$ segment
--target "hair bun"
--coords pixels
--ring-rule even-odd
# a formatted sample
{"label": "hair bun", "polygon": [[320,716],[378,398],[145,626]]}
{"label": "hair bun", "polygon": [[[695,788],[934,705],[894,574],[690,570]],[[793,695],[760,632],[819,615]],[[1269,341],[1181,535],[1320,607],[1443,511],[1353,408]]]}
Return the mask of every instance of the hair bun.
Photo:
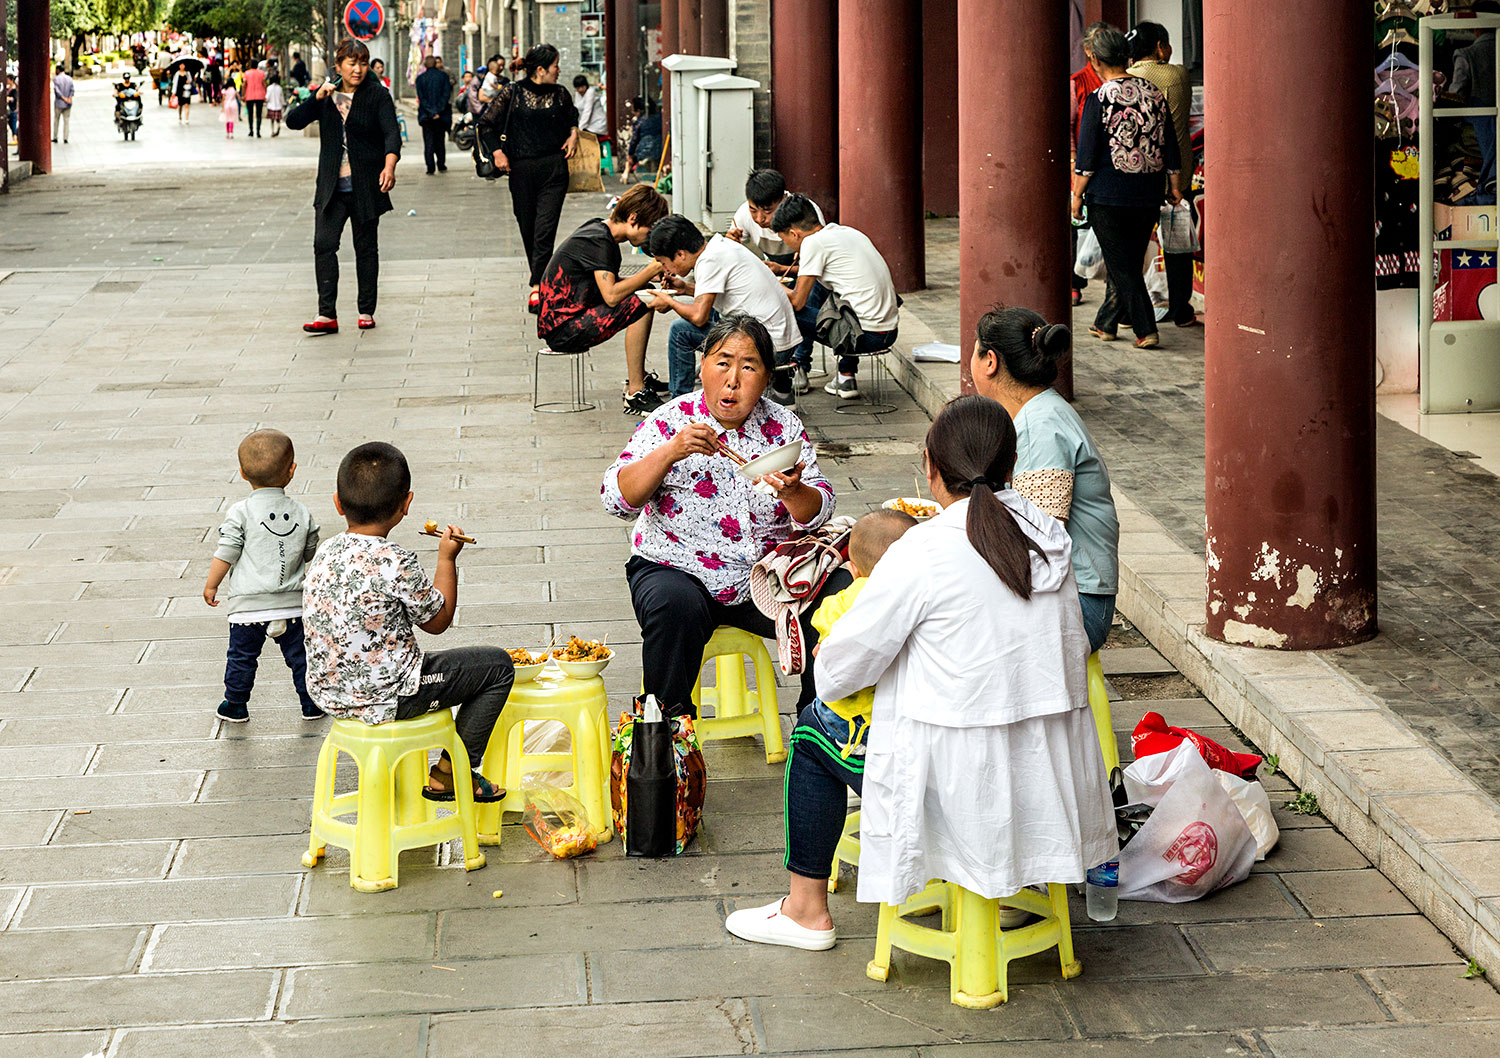
{"label": "hair bun", "polygon": [[1062,324],[1051,324],[1038,327],[1033,335],[1033,347],[1038,354],[1051,361],[1059,360],[1072,348],[1072,337],[1070,328]]}

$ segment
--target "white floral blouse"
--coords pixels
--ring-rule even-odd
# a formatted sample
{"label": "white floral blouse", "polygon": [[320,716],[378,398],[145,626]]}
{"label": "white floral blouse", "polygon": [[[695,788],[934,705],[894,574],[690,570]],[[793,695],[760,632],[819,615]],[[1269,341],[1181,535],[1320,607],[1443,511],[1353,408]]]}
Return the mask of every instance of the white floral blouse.
{"label": "white floral blouse", "polygon": [[422,653],[412,628],[436,617],[446,601],[422,568],[415,554],[383,537],[342,532],[320,548],[308,568],[304,586],[303,617],[306,654],[306,687],[311,697],[327,714],[378,725],[395,719],[398,696],[416,693],[421,677]]}
{"label": "white floral blouse", "polygon": [[[836,503],[831,483],[821,474],[814,449],[799,418],[790,410],[762,397],[740,428],[726,432],[709,411],[701,391],[670,400],[640,424],[622,453],[607,471],[601,489],[605,509],[614,516],[635,520],[631,554],[688,572],[702,582],[718,602],[734,605],[749,598],[750,571],[756,562],[799,529],[818,528],[832,516]],[[818,514],[808,523],[797,522],[780,500],[756,491],[751,482],[736,473],[736,465],[725,455],[692,455],[672,467],[662,484],[642,508],[630,507],[620,492],[618,479],[621,468],[665,443],[679,430],[694,422],[705,422],[721,432],[730,448],[750,460],[798,438],[802,441],[803,483],[819,490],[822,500]]]}

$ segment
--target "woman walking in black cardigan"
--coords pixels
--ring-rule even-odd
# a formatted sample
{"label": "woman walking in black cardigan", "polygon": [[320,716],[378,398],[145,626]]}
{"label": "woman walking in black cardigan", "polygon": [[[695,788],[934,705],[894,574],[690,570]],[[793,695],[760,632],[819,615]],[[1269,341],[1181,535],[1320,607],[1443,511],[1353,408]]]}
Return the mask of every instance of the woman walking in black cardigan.
{"label": "woman walking in black cardigan", "polygon": [[522,59],[526,77],[516,82],[502,83],[480,117],[479,131],[481,148],[491,154],[500,171],[509,170],[512,203],[530,268],[529,312],[540,312],[539,289],[543,273],[554,252],[556,232],[568,184],[568,160],[574,155],[578,138],[577,111],[570,91],[557,83],[560,70],[558,50],[548,43],[533,46]]}
{"label": "woman walking in black cardigan", "polygon": [[320,122],[320,160],[315,195],[314,257],[320,315],[303,329],[314,334],[337,333],[338,248],[346,221],[352,225],[358,291],[359,329],[373,328],[377,300],[379,216],[393,209],[388,193],[394,185],[401,140],[392,97],[369,73],[369,51],[364,43],[345,38],[335,52],[335,76],[322,83],[311,97],[287,113],[284,125],[293,131]]}

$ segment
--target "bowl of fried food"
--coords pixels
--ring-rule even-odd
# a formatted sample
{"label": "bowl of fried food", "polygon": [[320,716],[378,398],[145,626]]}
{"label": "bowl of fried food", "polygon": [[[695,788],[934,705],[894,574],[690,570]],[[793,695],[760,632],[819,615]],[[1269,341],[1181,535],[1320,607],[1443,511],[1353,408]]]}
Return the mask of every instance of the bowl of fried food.
{"label": "bowl of fried food", "polygon": [[513,663],[515,672],[515,682],[520,683],[534,680],[548,664],[549,656],[546,648],[539,648],[535,652],[522,648],[514,648],[507,651]]}
{"label": "bowl of fried food", "polygon": [[615,655],[602,642],[584,640],[573,635],[566,644],[551,650],[551,656],[567,677],[575,679],[587,679],[600,675]]}
{"label": "bowl of fried food", "polygon": [[898,497],[884,502],[882,506],[886,509],[892,509],[908,515],[919,521],[924,521],[936,515],[939,509],[936,503],[918,498]]}

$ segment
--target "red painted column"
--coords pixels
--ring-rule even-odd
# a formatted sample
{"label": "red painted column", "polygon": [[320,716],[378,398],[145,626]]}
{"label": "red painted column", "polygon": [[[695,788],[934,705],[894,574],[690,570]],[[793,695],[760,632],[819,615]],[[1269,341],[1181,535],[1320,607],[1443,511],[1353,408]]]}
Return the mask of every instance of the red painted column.
{"label": "red painted column", "polygon": [[[678,0],[663,0],[660,6],[661,20],[660,39],[661,47],[661,58],[665,59],[679,52]],[[659,68],[661,83],[661,103],[664,132],[670,129],[670,72],[663,68]]]}
{"label": "red painted column", "polygon": [[641,44],[640,39],[640,13],[638,0],[613,0],[610,10],[612,21],[608,29],[611,52],[609,72],[609,108],[614,131],[625,128],[624,112],[627,101],[639,93]]}
{"label": "red painted column", "polygon": [[812,197],[830,221],[838,218],[839,161],[838,152],[839,117],[838,36],[838,0],[778,0],[771,8],[772,115],[773,163],[785,176],[788,187]]}
{"label": "red painted column", "polygon": [[923,7],[922,56],[923,84],[923,174],[925,207],[928,212],[943,216],[955,216],[959,208],[958,141],[959,135],[959,91],[954,72],[958,63],[958,25],[957,0],[927,0]]}
{"label": "red painted column", "polygon": [[19,65],[19,158],[32,161],[34,174],[51,172],[51,109],[53,72],[50,60],[50,0],[18,0],[16,54]]}
{"label": "red painted column", "polygon": [[[978,318],[998,302],[1032,308],[1050,321],[1069,322],[1069,128],[1067,78],[1069,31],[1067,5],[1029,0],[958,0],[958,85],[981,85],[999,69],[1019,72],[1008,79],[1005,92],[964,91],[959,98],[960,342],[965,351],[973,343]],[[1056,388],[1071,397],[1071,359],[1062,366]],[[967,375],[963,380],[966,391],[973,387]]]}
{"label": "red painted column", "polygon": [[[1367,639],[1376,633],[1376,558],[1372,130],[1368,118],[1369,14],[1361,4],[1306,4],[1297,0],[1264,0],[1259,4],[1218,3],[1205,25],[1207,182],[1215,202],[1205,265],[1212,296],[1207,317],[1205,389],[1208,634],[1230,642],[1287,649],[1331,648]],[[1256,75],[1256,59],[1242,44],[1266,26],[1299,25],[1279,59],[1302,72],[1294,86]]]}
{"label": "red painted column", "polygon": [[[678,43],[680,52],[688,54],[701,54],[702,30],[702,0],[677,0],[678,18]],[[672,0],[664,0],[665,4]]]}
{"label": "red painted column", "polygon": [[729,36],[728,31],[728,0],[701,0],[701,54],[707,56],[728,57]]}
{"label": "red painted column", "polygon": [[[906,78],[886,74],[907,43],[921,40],[921,0],[839,0],[838,59],[839,95],[839,172],[841,221],[866,233],[888,262],[897,291],[913,291],[925,285],[925,239],[922,197],[922,120],[921,91]],[[823,101],[804,100],[805,108]]]}
{"label": "red painted column", "polygon": [[1124,32],[1130,29],[1128,0],[1085,0],[1084,8],[1085,16],[1085,26],[1101,21],[1109,23]]}
{"label": "red painted column", "polygon": [[619,72],[617,61],[616,36],[614,31],[617,18],[618,0],[605,0],[603,17],[605,41],[605,86],[607,131],[612,143],[617,143],[617,98],[621,93],[617,87]]}

